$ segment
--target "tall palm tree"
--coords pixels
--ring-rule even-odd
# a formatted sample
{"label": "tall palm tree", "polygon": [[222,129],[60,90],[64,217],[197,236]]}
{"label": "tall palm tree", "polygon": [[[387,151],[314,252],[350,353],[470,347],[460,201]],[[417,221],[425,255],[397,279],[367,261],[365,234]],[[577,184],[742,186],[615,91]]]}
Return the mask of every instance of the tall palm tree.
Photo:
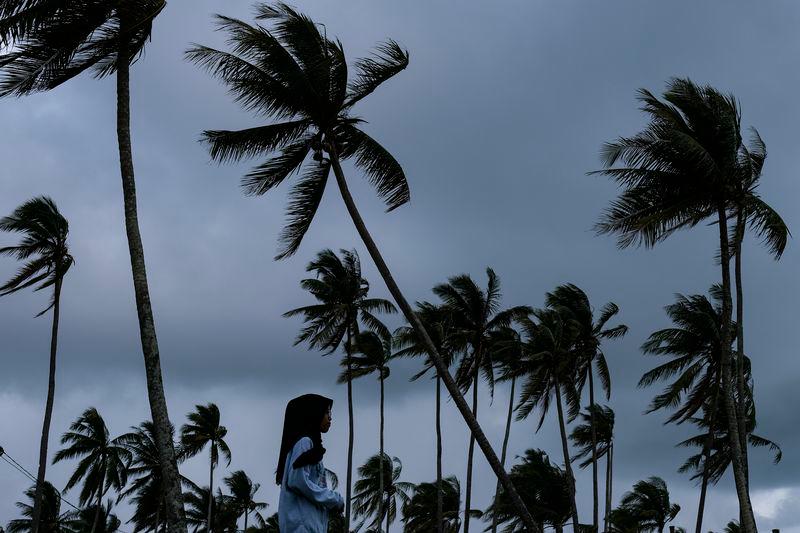
{"label": "tall palm tree", "polygon": [[585,468],[591,464],[596,464],[604,455],[606,459],[605,501],[604,520],[605,526],[604,531],[608,531],[609,516],[611,509],[613,486],[613,473],[614,421],[615,417],[614,412],[610,407],[596,404],[587,408],[585,412],[580,414],[581,423],[573,428],[570,438],[574,445],[578,448],[578,452],[573,456],[573,461],[583,460],[579,463],[580,468]]}
{"label": "tall palm tree", "polygon": [[[606,212],[597,227],[599,233],[617,233],[620,248],[640,243],[650,247],[662,241],[679,229],[693,227],[709,217],[715,219],[719,234],[719,259],[722,280],[721,399],[726,410],[732,444],[734,477],[744,529],[748,533],[756,533],[756,525],[749,494],[747,468],[737,416],[738,407],[731,385],[741,380],[731,370],[730,344],[733,336],[730,260],[731,243],[728,221],[733,200],[737,198],[742,171],[741,157],[743,142],[740,128],[741,116],[737,102],[732,95],[725,95],[710,86],[699,86],[687,79],[671,79],[662,101],[647,90],[638,91],[642,107],[651,120],[642,133],[606,144],[603,151],[603,172],[622,186],[622,193]],[[736,373],[741,375],[743,368],[739,364]]]}
{"label": "tall palm tree", "polygon": [[[225,458],[229,466],[231,461],[231,452],[225,440],[228,429],[220,424],[220,410],[213,402],[206,405],[195,405],[195,411],[187,413],[188,423],[182,426],[180,438],[180,457],[187,458],[197,456],[207,445],[209,449],[209,490],[213,492],[213,480],[214,470],[218,463],[220,452]],[[207,515],[206,526],[208,533],[212,531],[212,510],[214,498],[207,498]]]}
{"label": "tall palm tree", "polygon": [[[395,313],[395,306],[385,299],[368,297],[370,284],[362,275],[360,259],[356,251],[340,250],[341,258],[329,248],[318,253],[315,259],[307,265],[306,272],[315,272],[315,277],[302,280],[301,287],[306,290],[317,300],[317,304],[302,307],[285,312],[284,317],[303,316],[306,325],[296,339],[295,344],[306,343],[312,348],[321,350],[327,355],[343,346],[345,353],[345,364],[349,369],[353,348],[353,340],[360,332],[359,322],[369,329],[388,336],[388,331],[374,313]],[[350,523],[352,488],[352,460],[354,445],[354,422],[352,384],[348,379],[347,384],[349,430],[345,520],[348,528]]]}
{"label": "tall palm tree", "polygon": [[530,317],[517,317],[523,340],[523,386],[517,409],[517,420],[524,420],[537,408],[540,415],[537,431],[541,428],[551,404],[551,400],[555,400],[557,411],[564,463],[571,499],[571,517],[574,524],[579,524],[575,490],[575,480],[571,465],[563,400],[567,401],[568,411],[567,415],[570,420],[577,416],[580,404],[575,382],[577,360],[574,348],[578,331],[573,321],[562,310],[548,309],[535,309],[532,314],[536,322]]}
{"label": "tall palm tree", "polygon": [[[256,516],[256,526],[250,526],[248,530],[251,533],[279,533],[279,525],[278,514],[274,513],[265,519],[260,516]],[[329,527],[329,531],[339,531],[330,527]]]}
{"label": "tall palm tree", "polygon": [[640,481],[635,484],[632,491],[625,494],[621,501],[621,508],[625,509],[638,519],[639,531],[655,531],[663,533],[666,524],[672,521],[680,511],[680,505],[671,502],[667,486],[663,479],[656,477],[650,477],[649,479]]}
{"label": "tall palm tree", "polygon": [[[458,533],[461,525],[460,511],[461,501],[461,488],[457,478],[452,476],[443,480],[441,484],[437,481],[432,483],[421,483],[415,486],[412,497],[403,505],[402,510],[404,527],[403,531],[407,533],[427,533],[441,529],[445,533]],[[439,502],[440,498],[444,500],[442,516],[440,519]]]}
{"label": "tall palm tree", "polygon": [[19,244],[0,248],[0,255],[8,255],[25,262],[17,274],[0,287],[0,297],[34,286],[39,290],[54,287],[49,306],[36,316],[41,316],[52,308],[53,314],[50,349],[48,389],[40,443],[36,490],[32,520],[34,533],[39,529],[40,504],[46,473],[49,436],[55,393],[56,362],[61,289],[64,277],[75,261],[70,254],[67,242],[69,230],[68,222],[59,211],[53,200],[47,197],[37,197],[22,204],[9,216],[0,219],[0,230],[19,234],[23,236]]}
{"label": "tall palm tree", "polygon": [[[472,414],[478,420],[478,390],[481,373],[488,384],[493,395],[495,366],[490,349],[492,332],[509,325],[514,316],[522,315],[530,310],[526,307],[520,306],[500,311],[501,299],[500,280],[491,268],[487,268],[487,286],[484,291],[469,275],[464,274],[451,277],[447,282],[434,287],[433,291],[442,301],[443,306],[451,313],[454,328],[453,341],[456,348],[464,354],[457,372],[456,379],[464,392],[472,386]],[[473,462],[475,439],[471,434],[468,453],[465,497],[464,533],[468,533],[470,524],[469,515],[471,500]]]}
{"label": "tall palm tree", "polygon": [[[724,417],[719,419],[721,386],[721,360],[723,353],[721,345],[722,299],[720,286],[715,286],[710,289],[711,300],[704,295],[676,295],[676,302],[666,307],[666,311],[674,326],[654,332],[641,348],[645,354],[670,357],[670,360],[645,373],[639,383],[639,387],[650,386],[658,381],[673,380],[662,393],[656,396],[647,411],[672,410],[665,423],[682,423],[694,420],[701,411],[707,427],[719,428]],[[701,533],[709,474],[706,470],[701,486],[695,533]],[[711,450],[712,440],[707,438],[701,455],[707,459]]]}
{"label": "tall palm tree", "polygon": [[93,504],[95,512],[90,531],[96,533],[96,529],[103,526],[99,522],[101,510],[103,509],[102,499],[109,490],[122,491],[127,482],[128,470],[132,460],[132,454],[125,444],[125,436],[111,438],[105,421],[94,407],[88,409],[72,424],[67,432],[62,435],[61,442],[65,447],[58,451],[54,458],[54,464],[66,460],[79,459],[77,467],[65,486],[65,493],[82,481],[83,485],[78,500],[82,506]]}
{"label": "tall palm tree", "polygon": [[[379,433],[379,456],[384,457],[384,440],[385,418],[384,413],[385,381],[390,375],[388,364],[392,356],[392,336],[381,336],[373,332],[362,332],[355,338],[354,351],[356,355],[350,357],[338,379],[339,383],[349,382],[360,377],[376,374],[380,387],[380,395],[379,410],[380,414]],[[383,494],[385,472],[380,468],[379,473],[379,491]],[[378,514],[383,516],[383,503],[379,503]]]}
{"label": "tall palm tree", "polygon": [[10,95],[21,96],[52,89],[85,71],[91,71],[97,78],[116,74],[116,124],[124,205],[125,221],[151,414],[156,427],[167,492],[167,521],[172,532],[184,533],[182,496],[175,453],[169,434],[170,424],[161,375],[160,358],[148,286],[142,241],[139,229],[130,126],[130,65],[143,54],[145,43],[150,39],[153,22],[166,4],[166,0],[127,0],[123,2],[100,0],[88,2],[53,2],[49,0],[5,0],[0,3],[0,73],[0,97]]}
{"label": "tall palm tree", "polygon": [[[216,496],[210,497],[212,493],[208,487],[200,487],[191,482],[187,483],[188,491],[183,495],[186,502],[186,517],[187,523],[194,533],[220,533],[228,531],[236,531],[237,527],[238,510],[231,497],[223,494],[218,490]],[[207,512],[208,508],[213,508],[213,521],[209,525]]]}
{"label": "tall palm tree", "polygon": [[[445,533],[446,526],[445,521],[444,501],[447,488],[444,482],[442,472],[442,457],[441,394],[441,378],[426,348],[417,331],[412,326],[402,326],[396,330],[394,335],[395,345],[399,348],[394,357],[426,357],[422,370],[410,378],[412,382],[426,375],[433,368],[436,383],[435,392],[436,397],[435,420],[436,446],[436,480],[437,492],[436,529],[437,533]],[[451,367],[458,351],[453,347],[454,336],[452,316],[443,306],[439,306],[426,302],[417,303],[416,313],[424,326],[436,348],[437,352],[443,359],[447,367]],[[460,503],[460,484],[459,486],[459,505]]]}
{"label": "tall palm tree", "polygon": [[345,55],[341,43],[328,38],[312,20],[281,3],[272,5],[264,4],[257,6],[257,20],[269,24],[268,28],[221,16],[217,18],[220,29],[226,31],[232,53],[196,45],[186,53],[188,58],[208,70],[226,84],[235,99],[247,109],[277,120],[270,124],[238,131],[206,131],[205,136],[212,158],[221,162],[234,161],[266,154],[267,159],[245,176],[243,186],[250,195],[266,194],[302,168],[297,182],[290,193],[287,225],[281,234],[278,258],[286,258],[296,252],[320,205],[331,170],[351,219],[390,292],[406,318],[419,333],[449,392],[492,467],[523,514],[532,531],[537,531],[509,479],[425,329],[399,288],[363,220],[350,192],[341,164],[341,160],[351,160],[366,176],[390,211],[406,203],[411,198],[403,168],[388,151],[358,126],[363,121],[352,114],[355,105],[373,92],[383,83],[406,68],[410,56],[395,41],[389,41],[379,46],[375,55],[355,62],[356,77],[349,82]]}
{"label": "tall palm tree", "polygon": [[25,491],[25,496],[30,499],[30,504],[22,502],[15,503],[24,518],[15,519],[8,522],[7,533],[34,533],[35,529],[33,520],[36,497],[37,487],[41,487],[39,533],[64,533],[67,529],[70,512],[62,512],[62,502],[61,495],[53,485],[46,481],[33,486]]}
{"label": "tall palm tree", "polygon": [[248,530],[248,518],[250,513],[254,513],[257,519],[261,516],[260,512],[268,507],[267,503],[254,501],[255,495],[260,488],[260,484],[254,482],[248,477],[244,471],[238,470],[225,478],[225,482],[231,494],[232,505],[237,508],[240,516],[244,514],[244,531]]}
{"label": "tall palm tree", "polygon": [[[542,530],[546,526],[552,526],[557,533],[561,533],[565,524],[570,520],[572,513],[572,505],[568,479],[565,471],[550,463],[546,453],[540,450],[528,449],[521,458],[521,462],[515,465],[511,470],[512,479],[525,498],[525,502]],[[526,529],[514,507],[508,499],[503,489],[495,497],[484,517],[505,526],[503,532],[523,533]]]}
{"label": "tall palm tree", "polygon": [[[361,524],[372,518],[368,527],[375,531],[381,531],[381,523],[385,520],[385,532],[388,533],[390,524],[396,520],[398,508],[402,507],[409,499],[414,487],[412,483],[399,481],[402,470],[402,464],[397,457],[390,457],[385,454],[371,456],[358,470],[360,478],[354,485],[354,515],[363,519]],[[390,474],[384,479],[383,490],[380,489],[381,479],[381,470]]]}
{"label": "tall palm tree", "polygon": [[[121,520],[112,511],[113,506],[110,499],[105,506],[101,505],[93,504],[77,511],[72,511],[69,527],[70,533],[116,533],[119,529],[121,525]],[[101,517],[95,521],[95,515]]]}
{"label": "tall palm tree", "polygon": [[[602,309],[597,320],[595,322],[593,309],[585,292],[574,284],[565,284],[546,294],[546,306],[567,310],[579,327],[579,333],[576,345],[579,359],[578,366],[578,387],[581,391],[588,380],[589,388],[589,415],[594,416],[595,397],[594,376],[596,370],[607,401],[610,397],[611,387],[610,375],[605,357],[601,347],[602,340],[620,338],[628,332],[627,325],[620,325],[610,328],[606,327],[609,321],[619,313],[619,307],[612,302],[607,303]],[[592,462],[593,486],[593,528],[599,532],[599,519],[598,462],[595,456]],[[592,454],[597,455],[597,439],[594,433],[595,424],[589,424],[592,435]]]}

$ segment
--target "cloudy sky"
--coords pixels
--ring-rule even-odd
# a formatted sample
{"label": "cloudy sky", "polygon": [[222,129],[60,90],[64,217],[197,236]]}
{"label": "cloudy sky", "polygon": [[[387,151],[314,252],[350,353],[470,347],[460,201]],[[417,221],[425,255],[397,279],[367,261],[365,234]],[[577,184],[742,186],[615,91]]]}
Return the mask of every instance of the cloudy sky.
{"label": "cloudy sky", "polygon": [[[357,201],[400,285],[411,300],[431,298],[430,287],[457,273],[468,273],[485,283],[485,267],[492,266],[502,279],[505,305],[541,305],[545,291],[570,281],[585,289],[597,308],[613,299],[631,333],[606,347],[614,380],[612,404],[618,419],[615,501],[638,480],[657,474],[667,480],[672,497],[683,507],[676,524],[693,528],[698,489],[676,471],[688,452],[674,448],[692,429],[662,426],[663,415],[641,415],[655,390],[637,390],[638,377],[655,362],[643,357],[638,348],[651,331],[668,325],[663,309],[677,293],[701,293],[718,280],[713,227],[678,235],[655,250],[617,250],[612,239],[594,236],[591,225],[616,192],[611,183],[585,174],[599,167],[598,150],[603,142],[639,130],[645,122],[634,98],[637,87],[660,91],[671,76],[686,76],[736,94],[743,107],[743,123],[758,128],[770,149],[761,192],[793,228],[800,227],[797,149],[800,5],[786,0],[756,6],[748,2],[524,1],[444,3],[309,0],[298,5],[340,39],[351,59],[364,55],[378,41],[391,36],[410,49],[411,66],[361,105],[367,131],[386,145],[404,166],[412,189],[412,203],[388,215],[358,174],[347,167]],[[264,198],[244,198],[237,184],[247,165],[217,167],[197,140],[202,129],[237,129],[260,123],[234,105],[218,82],[181,59],[190,42],[221,45],[223,37],[212,28],[211,15],[218,12],[251,20],[249,1],[172,1],[155,26],[153,40],[132,74],[133,137],[141,222],[171,418],[179,426],[196,403],[214,402],[220,405],[234,457],[230,469],[243,469],[263,484],[260,495],[276,511],[277,490],[272,482],[285,402],[294,395],[313,391],[335,397],[334,427],[326,438],[327,466],[343,475],[346,462],[345,388],[336,385],[337,360],[292,345],[300,322],[281,318],[283,311],[310,302],[298,285],[308,261],[320,248],[354,248],[361,251],[374,296],[389,296],[362,247],[335,190],[331,189],[298,255],[280,263],[272,261],[284,215],[285,187]],[[0,215],[35,195],[50,194],[71,222],[70,244],[77,262],[64,285],[57,390],[51,444],[86,407],[97,406],[115,435],[149,416],[125,236],[116,150],[113,82],[84,76],[51,93],[1,102]],[[796,414],[798,362],[792,336],[794,304],[800,297],[797,247],[792,242],[781,262],[776,264],[757,243],[748,242],[744,251],[749,352],[755,374],[760,433],[782,444],[785,460],[776,468],[762,451],[752,453],[753,498],[761,528],[800,532]],[[35,472],[46,385],[49,318],[32,318],[47,301],[42,293],[25,293],[0,300],[0,443],[12,457]],[[408,382],[416,363],[400,362],[387,383],[387,451],[403,460],[403,479],[416,483],[434,478],[433,382]],[[356,386],[357,425],[356,464],[377,450],[377,383],[367,379]],[[537,435],[533,419],[513,425],[511,455],[541,447],[560,463],[556,421],[551,417]],[[445,406],[445,472],[464,479],[468,436],[453,405]],[[727,476],[710,492],[706,528],[718,531],[737,514],[732,479]],[[29,482],[0,462],[0,525],[17,516],[14,505]],[[498,386],[494,403],[481,404],[481,421],[495,446],[500,444],[509,390]],[[476,506],[487,506],[495,485],[483,457],[476,459]],[[590,474],[582,472],[578,486],[582,519],[590,521]],[[186,462],[183,472],[200,484],[207,478],[204,457]],[[51,467],[48,478],[62,487],[73,464]],[[8,258],[0,262],[0,277],[7,278],[17,267]]]}

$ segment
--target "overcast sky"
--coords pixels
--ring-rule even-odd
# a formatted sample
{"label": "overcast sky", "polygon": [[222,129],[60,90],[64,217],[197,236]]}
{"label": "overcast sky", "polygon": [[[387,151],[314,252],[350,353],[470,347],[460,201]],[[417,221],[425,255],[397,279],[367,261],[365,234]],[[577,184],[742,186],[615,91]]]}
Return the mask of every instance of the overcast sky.
{"label": "overcast sky", "polygon": [[[800,5],[796,3],[607,1],[399,2],[309,0],[297,5],[342,40],[351,62],[388,36],[410,49],[411,66],[364,102],[356,112],[368,121],[364,128],[391,150],[404,167],[411,186],[412,203],[388,214],[356,171],[346,168],[362,213],[409,300],[431,299],[430,288],[454,274],[469,273],[485,285],[485,267],[495,268],[503,283],[504,305],[542,305],[545,292],[566,281],[581,285],[597,308],[614,300],[631,333],[605,347],[614,380],[611,404],[617,414],[614,502],[638,480],[657,475],[667,480],[673,500],[683,508],[675,524],[693,528],[698,488],[676,470],[688,453],[673,446],[693,433],[691,427],[663,427],[664,415],[642,415],[656,389],[637,390],[638,377],[656,363],[638,350],[650,332],[669,325],[663,310],[676,293],[701,293],[718,280],[713,227],[677,235],[654,250],[617,250],[612,238],[594,236],[591,227],[616,190],[603,178],[585,176],[599,167],[598,151],[603,142],[637,132],[645,123],[634,96],[640,86],[660,93],[670,76],[685,76],[735,94],[741,101],[744,125],[757,127],[770,150],[760,191],[794,229],[800,227],[797,149]],[[181,58],[190,42],[222,46],[222,36],[213,29],[211,15],[218,12],[252,20],[249,1],[174,0],[159,18],[145,56],[132,70],[132,130],[142,230],[170,413],[177,426],[196,403],[218,403],[234,458],[229,470],[242,468],[263,485],[259,495],[277,511],[277,489],[272,481],[286,400],[301,393],[318,392],[335,398],[334,427],[326,437],[326,465],[343,476],[346,462],[346,389],[335,384],[339,361],[292,345],[301,322],[280,317],[284,311],[311,302],[299,286],[307,262],[322,248],[355,248],[361,253],[374,296],[389,296],[357,237],[336,190],[331,188],[297,256],[273,262],[284,214],[286,186],[262,198],[245,198],[237,184],[248,165],[216,166],[197,140],[202,129],[237,129],[261,123],[236,107],[219,83]],[[64,283],[56,401],[50,450],[58,449],[58,437],[86,407],[97,406],[115,436],[149,416],[124,227],[115,131],[114,82],[83,76],[48,94],[1,101],[0,215],[35,195],[51,195],[70,222],[70,243],[76,263]],[[754,241],[744,248],[747,341],[756,383],[759,433],[783,445],[784,462],[774,467],[765,451],[752,452],[752,493],[760,527],[800,533],[796,401],[800,366],[793,337],[800,286],[796,273],[800,256],[794,241],[778,264]],[[50,321],[33,317],[46,303],[46,294],[28,292],[0,299],[0,446],[35,473],[46,389]],[[404,481],[431,481],[435,476],[433,382],[408,383],[417,363],[400,362],[387,383],[387,452],[402,459]],[[356,385],[356,465],[377,451],[377,383],[369,378]],[[537,446],[562,463],[555,417],[550,417],[537,435],[533,419],[512,426],[511,457]],[[445,472],[465,479],[467,433],[454,406],[445,405]],[[727,475],[709,494],[706,528],[718,531],[738,513],[732,479]],[[17,516],[14,505],[30,482],[0,462],[0,525]],[[500,385],[491,406],[484,390],[480,418],[495,447],[501,443],[508,389]],[[475,504],[487,506],[496,483],[481,456],[476,461]],[[591,521],[590,471],[578,474],[581,521]],[[200,484],[208,483],[204,456],[185,462],[184,473]],[[73,465],[55,465],[48,478],[61,488]],[[0,277],[5,280],[18,266],[3,258]],[[124,522],[131,514],[124,506],[117,510]]]}

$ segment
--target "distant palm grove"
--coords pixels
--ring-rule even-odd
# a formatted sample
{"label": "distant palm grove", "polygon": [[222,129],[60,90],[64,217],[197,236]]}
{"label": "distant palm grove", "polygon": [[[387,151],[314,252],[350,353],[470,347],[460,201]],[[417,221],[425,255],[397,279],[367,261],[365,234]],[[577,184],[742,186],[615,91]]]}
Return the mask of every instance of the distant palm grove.
{"label": "distant palm grove", "polygon": [[[402,293],[350,191],[349,180],[366,178],[389,212],[410,202],[410,187],[401,163],[368,132],[358,104],[409,65],[409,52],[389,39],[367,57],[350,62],[334,32],[283,3],[257,4],[253,23],[218,15],[215,22],[228,43],[221,49],[193,43],[184,58],[220,81],[238,104],[264,124],[243,130],[208,129],[201,138],[214,162],[256,161],[241,181],[245,195],[268,195],[285,182],[289,190],[277,261],[289,258],[300,248],[327,191],[336,190],[381,280],[366,280],[357,249],[321,249],[297,279],[307,297],[283,315],[299,328],[294,342],[324,356],[340,357],[341,373],[329,378],[347,388],[347,471],[327,472],[328,483],[345,495],[344,512],[330,516],[329,531],[441,533],[575,531],[616,533],[682,531],[758,531],[749,486],[750,451],[761,447],[776,463],[782,458],[780,445],[757,433],[755,381],[746,347],[742,243],[748,235],[763,242],[766,253],[779,260],[790,238],[789,228],[757,191],[768,150],[755,128],[743,129],[739,101],[732,95],[687,79],[669,79],[662,94],[640,89],[637,97],[647,125],[601,145],[601,165],[588,174],[611,179],[619,188],[618,197],[597,208],[596,234],[613,236],[619,248],[656,246],[673,234],[709,224],[716,228],[707,259],[719,265],[719,281],[702,294],[679,294],[663,304],[668,327],[651,331],[640,352],[654,362],[637,385],[653,390],[653,400],[641,409],[664,416],[667,424],[691,424],[697,435],[678,444],[686,450],[686,461],[674,467],[697,482],[696,523],[686,523],[664,480],[645,471],[631,488],[614,485],[615,467],[627,459],[615,454],[613,342],[628,333],[623,310],[612,302],[600,304],[567,279],[527,305],[508,306],[503,300],[500,275],[489,267],[481,277],[446,272],[427,295]],[[278,532],[277,502],[260,501],[260,483],[272,479],[273,471],[248,472],[232,468],[238,451],[227,444],[226,413],[204,398],[184,417],[168,413],[138,217],[130,129],[130,64],[143,57],[153,23],[165,7],[164,0],[92,1],[0,0],[0,96],[17,97],[52,90],[81,74],[116,78],[116,119],[124,216],[151,416],[146,420],[104,420],[102,406],[87,406],[68,428],[51,428],[56,382],[61,293],[81,260],[69,251],[69,223],[51,197],[21,198],[19,207],[0,221],[0,231],[13,242],[0,250],[19,270],[0,287],[3,304],[13,305],[12,293],[32,289],[48,295],[39,315],[52,318],[48,377],[37,468],[28,491],[19,495],[19,516],[6,524],[7,533]],[[419,421],[436,434],[436,469],[425,479],[409,480],[403,469],[404,442],[385,441],[387,390],[406,377],[391,373],[397,358],[414,359],[419,369],[410,379],[428,378],[437,410]],[[366,437],[354,418],[353,380],[370,380],[379,395],[377,448],[363,464],[353,464],[353,452]],[[740,512],[726,524],[703,523],[707,495],[730,471]],[[483,456],[493,470],[491,504],[482,510],[475,507],[474,454]],[[442,402],[455,404],[471,434],[465,442],[451,440],[442,430]],[[505,420],[503,439],[491,443],[480,426],[489,409]],[[207,462],[207,479],[190,479],[181,474],[181,463],[197,455]],[[66,462],[73,473],[62,487],[48,482],[48,466]],[[467,457],[465,472],[444,472],[443,454],[463,454]],[[549,455],[536,444],[538,431],[556,434],[561,449]],[[511,432],[528,434],[528,449],[517,457],[508,452]],[[588,495],[579,501],[575,469],[592,469]],[[509,397],[484,397],[500,382],[508,384]],[[395,314],[404,324],[392,329],[384,321]],[[392,299],[375,295],[381,281]],[[278,449],[264,452],[270,466]],[[345,175],[344,160],[355,174]]]}

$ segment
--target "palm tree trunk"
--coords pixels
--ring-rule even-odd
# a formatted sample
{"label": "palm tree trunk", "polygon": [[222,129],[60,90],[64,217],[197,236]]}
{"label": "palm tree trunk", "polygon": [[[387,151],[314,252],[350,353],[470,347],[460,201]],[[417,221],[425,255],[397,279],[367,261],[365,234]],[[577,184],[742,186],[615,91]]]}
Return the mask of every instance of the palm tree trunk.
{"label": "palm tree trunk", "polygon": [[576,501],[575,478],[572,470],[566,431],[566,427],[563,412],[559,381],[556,379],[554,384],[555,386],[556,400],[560,432],[562,443],[562,448],[565,465],[565,471],[567,475],[568,486],[570,493],[571,503],[570,501],[573,524],[573,530],[577,532],[579,524]]}
{"label": "palm tree trunk", "polygon": [[739,434],[743,465],[749,490],[749,468],[747,440],[746,399],[745,394],[746,390],[744,364],[744,324],[742,260],[742,244],[745,230],[746,214],[740,210],[737,216],[735,235],[735,269],[736,303],[737,344],[736,373],[737,394],[738,398],[737,407]]}
{"label": "palm tree trunk", "polygon": [[498,477],[526,527],[533,533],[538,533],[542,530],[536,525],[530,513],[525,506],[485,435],[439,354],[427,331],[400,290],[374,241],[369,233],[350,193],[336,153],[336,146],[331,146],[331,162],[340,192],[347,209],[360,236],[390,292],[406,318],[420,337],[447,389],[492,469]]}
{"label": "palm tree trunk", "polygon": [[731,341],[731,319],[732,311],[731,298],[730,253],[728,233],[726,207],[724,201],[720,201],[718,208],[718,221],[720,244],[720,258],[723,288],[721,346],[721,370],[723,402],[728,420],[729,438],[731,446],[731,460],[744,533],[758,533],[747,484],[747,478],[742,457],[741,442],[739,438],[739,432],[737,411],[732,392],[731,359],[730,345]]}
{"label": "palm tree trunk", "polygon": [[[512,378],[511,383],[511,388],[509,400],[509,405],[505,431],[501,455],[501,464],[505,469],[508,441],[509,441],[513,410],[513,406],[515,394],[515,386],[516,378]],[[496,533],[497,529],[497,522],[498,518],[496,512],[493,516],[492,525],[491,529],[492,533]],[[494,501],[497,502],[500,490],[499,480],[496,485],[495,497]]]}
{"label": "palm tree trunk", "polygon": [[[466,482],[466,489],[464,519],[464,533],[469,533],[471,502],[472,476],[475,439],[471,434],[469,443]],[[477,422],[479,372],[479,368],[476,357],[475,373],[473,380],[473,385],[472,412]]]}
{"label": "palm tree trunk", "polygon": [[159,504],[156,509],[155,518],[155,533],[158,533],[160,522],[160,510],[161,504]]}
{"label": "palm tree trunk", "polygon": [[613,476],[613,440],[609,445],[607,453],[606,484],[605,509],[604,516],[604,522],[605,524],[604,529],[607,533],[609,530],[609,526],[608,522],[612,504]]}
{"label": "palm tree trunk", "polygon": [[32,520],[32,533],[38,533],[42,502],[42,491],[46,476],[49,434],[54,402],[57,353],[57,345],[60,303],[60,297],[62,282],[61,276],[57,275],[55,280],[54,293],[53,317],[51,337],[48,390],[40,444],[39,463],[38,468]]}
{"label": "palm tree trunk", "polygon": [[[142,348],[144,358],[149,401],[165,489],[167,524],[170,533],[187,533],[179,475],[161,373],[160,358],[148,286],[143,248],[138,222],[136,193],[130,131],[130,108],[129,65],[126,60],[120,60],[117,66],[117,131],[124,204],[125,221],[130,257]],[[128,58],[127,43],[121,38],[118,53],[121,58]]]}
{"label": "palm tree trunk", "polygon": [[589,389],[590,411],[591,438],[592,440],[592,462],[593,484],[593,525],[595,533],[598,531],[599,523],[599,504],[598,481],[597,441],[595,417],[594,385],[593,376],[592,361],[590,361],[588,371]]}
{"label": "palm tree trunk", "polygon": [[708,435],[704,443],[702,454],[703,458],[703,469],[700,496],[696,524],[696,533],[702,533],[702,525],[709,478],[708,463],[710,451],[713,442],[716,423],[716,416],[718,407],[719,395],[719,380],[715,384],[715,390],[710,413],[708,415]]}
{"label": "palm tree trunk", "polygon": [[444,533],[443,501],[442,470],[442,442],[441,419],[441,379],[437,371],[436,380],[436,430],[437,452],[437,533]]}
{"label": "palm tree trunk", "polygon": [[98,495],[94,517],[90,533],[95,533],[98,524],[100,512],[102,504],[102,488],[103,482],[98,490]]}
{"label": "palm tree trunk", "polygon": [[[383,368],[382,365],[379,369],[380,375],[380,407],[379,452],[380,456],[379,481],[379,492],[382,496],[384,493],[384,474],[383,470],[384,466],[384,385]],[[380,497],[379,504],[379,516],[383,516],[384,509],[386,509],[386,531],[388,533],[389,519],[388,507],[385,508],[383,502],[383,496]]]}
{"label": "palm tree trunk", "polygon": [[345,533],[350,533],[352,486],[352,473],[354,442],[354,416],[353,412],[352,375],[352,362],[351,358],[352,348],[352,326],[348,324],[347,331],[347,338],[346,351],[348,376],[347,383],[348,407],[349,426],[348,431],[348,447],[347,470],[346,502],[345,519]]}
{"label": "palm tree trunk", "polygon": [[210,472],[209,491],[209,495],[207,517],[207,529],[206,533],[212,533],[212,507],[214,499],[213,485],[214,463],[213,459],[214,455],[214,444],[212,443],[210,447]]}

